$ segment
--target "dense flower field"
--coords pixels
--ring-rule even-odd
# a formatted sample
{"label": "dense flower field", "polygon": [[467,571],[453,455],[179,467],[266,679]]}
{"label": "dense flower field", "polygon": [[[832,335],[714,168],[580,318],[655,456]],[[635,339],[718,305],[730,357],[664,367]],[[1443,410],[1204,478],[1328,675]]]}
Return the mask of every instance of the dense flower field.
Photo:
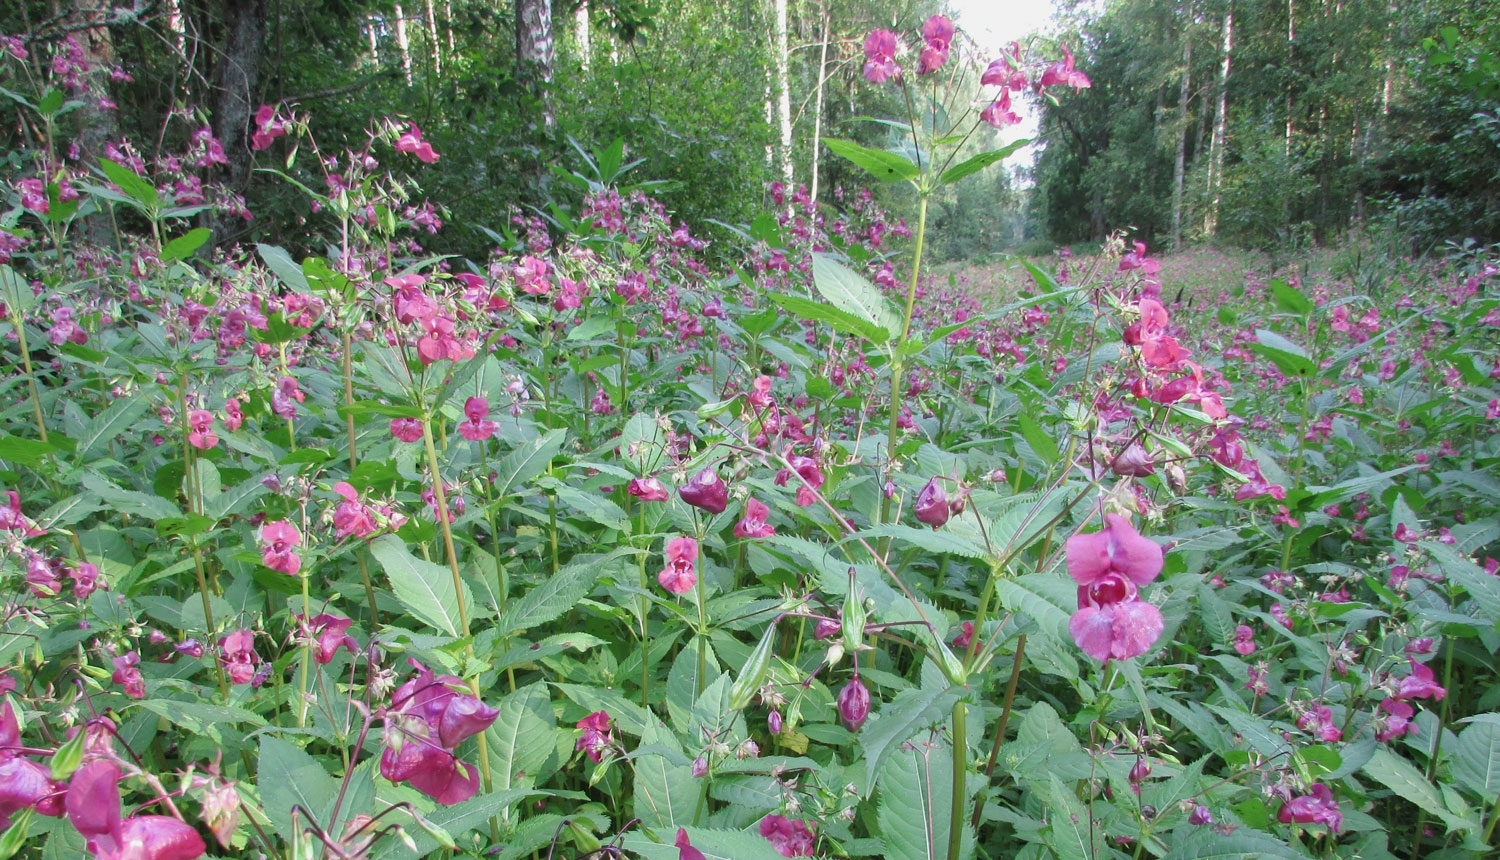
{"label": "dense flower field", "polygon": [[[117,141],[95,168],[72,155],[63,133],[79,74],[63,44],[40,81],[8,65],[4,91],[46,144],[10,166],[0,236],[5,363],[0,506],[0,856],[104,858],[522,856],[765,857],[1477,857],[1495,854],[1500,791],[1499,385],[1500,271],[1482,254],[1402,268],[1375,287],[1250,272],[1233,290],[1184,294],[1143,246],[1116,239],[1099,256],[1026,264],[1032,283],[1000,299],[919,271],[927,191],[1001,156],[932,164],[948,130],[912,119],[913,158],[834,141],[838,154],[913,183],[922,205],[912,226],[855,191],[816,207],[802,189],[772,187],[767,214],[708,245],[634,184],[622,145],[588,155],[574,175],[582,203],[509,218],[485,261],[430,257],[420,242],[445,225],[417,186],[422,165],[441,158],[414,123],[383,118],[362,142],[318,143],[315,118],[273,105],[255,115],[254,147],[307,198],[305,247],[213,247],[198,218],[244,206],[199,178],[222,154],[206,129],[170,128],[181,150],[151,154]],[[1069,57],[1031,71],[1017,54],[990,68],[1001,95],[965,122],[1009,123],[1012,90],[1090,84]],[[865,41],[871,83],[903,86],[894,33]],[[916,74],[943,69],[953,27],[927,22]]]}

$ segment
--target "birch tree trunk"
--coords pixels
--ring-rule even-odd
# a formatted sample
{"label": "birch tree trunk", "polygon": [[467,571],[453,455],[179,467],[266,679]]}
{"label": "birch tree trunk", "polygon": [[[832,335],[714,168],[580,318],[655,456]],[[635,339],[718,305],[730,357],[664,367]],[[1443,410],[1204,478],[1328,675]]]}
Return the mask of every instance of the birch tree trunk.
{"label": "birch tree trunk", "polygon": [[820,48],[815,95],[814,120],[811,160],[811,179],[810,198],[815,206],[819,195],[819,173],[822,117],[829,39],[830,18],[826,0],[820,4],[821,28]]}
{"label": "birch tree trunk", "polygon": [[588,0],[582,0],[575,12],[574,18],[575,26],[575,37],[580,58],[581,68],[585,73],[589,72],[591,53],[590,8]]}
{"label": "birch tree trunk", "polygon": [[405,14],[401,3],[397,1],[394,5],[395,28],[396,38],[402,67],[407,85],[411,86],[413,82],[413,76],[409,37],[407,31]]}
{"label": "birch tree trunk", "polygon": [[1171,243],[1174,251],[1182,247],[1182,232],[1184,189],[1186,169],[1186,147],[1189,123],[1188,113],[1192,56],[1192,39],[1190,26],[1193,14],[1192,5],[1190,1],[1185,8],[1185,23],[1182,33],[1183,43],[1182,70],[1180,83],[1177,118],[1178,125],[1173,180]]}
{"label": "birch tree trunk", "polygon": [[440,77],[442,70],[441,43],[437,23],[434,0],[426,0],[426,19],[431,46],[431,56],[435,75]]}
{"label": "birch tree trunk", "polygon": [[790,191],[794,181],[793,168],[791,153],[792,133],[790,98],[788,13],[788,0],[775,0],[775,69],[779,126],[780,132],[777,160],[782,180]]}
{"label": "birch tree trunk", "polygon": [[1210,159],[1208,181],[1209,202],[1205,218],[1205,233],[1211,237],[1216,235],[1221,201],[1221,189],[1227,139],[1227,96],[1233,41],[1233,7],[1225,10],[1222,27],[1221,61],[1217,88],[1215,121],[1210,146]]}
{"label": "birch tree trunk", "polygon": [[520,78],[541,101],[542,125],[549,132],[556,126],[550,91],[554,75],[554,46],[551,0],[516,0],[517,71]]}
{"label": "birch tree trunk", "polygon": [[[81,126],[77,141],[87,157],[96,159],[102,155],[105,143],[118,137],[118,127],[114,111],[100,108],[100,99],[108,95],[106,70],[115,66],[115,51],[109,30],[103,23],[109,14],[109,3],[104,0],[73,0],[70,16],[70,24],[79,28],[77,35],[90,67],[95,70],[88,79],[89,94],[80,110]],[[113,239],[113,229],[106,213],[98,212],[85,218],[83,224],[85,236],[93,244],[106,245]]]}

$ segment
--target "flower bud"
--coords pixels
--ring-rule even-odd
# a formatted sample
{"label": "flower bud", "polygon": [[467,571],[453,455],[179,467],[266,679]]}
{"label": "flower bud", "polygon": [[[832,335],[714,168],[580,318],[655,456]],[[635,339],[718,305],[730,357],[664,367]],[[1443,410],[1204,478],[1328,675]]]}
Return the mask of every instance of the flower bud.
{"label": "flower bud", "polygon": [[914,512],[917,520],[936,529],[947,522],[950,516],[947,493],[937,478],[933,477],[919,493],[914,506]]}
{"label": "flower bud", "polygon": [[1124,477],[1143,477],[1155,473],[1155,468],[1150,454],[1138,443],[1132,443],[1113,460],[1111,467],[1116,475]]}
{"label": "flower bud", "polygon": [[779,711],[774,710],[769,713],[767,720],[767,727],[769,732],[773,735],[779,735],[783,727],[783,718]]}
{"label": "flower bud", "polygon": [[871,705],[871,699],[868,689],[856,674],[839,693],[837,699],[837,707],[841,719],[851,732],[858,732],[868,717]]}
{"label": "flower bud", "polygon": [[728,502],[728,487],[712,466],[702,470],[688,482],[679,488],[678,493],[682,500],[688,504],[714,514],[722,513],[726,509]]}
{"label": "flower bud", "polygon": [[819,641],[826,639],[839,633],[841,629],[840,621],[830,618],[819,618],[815,627],[815,639]]}

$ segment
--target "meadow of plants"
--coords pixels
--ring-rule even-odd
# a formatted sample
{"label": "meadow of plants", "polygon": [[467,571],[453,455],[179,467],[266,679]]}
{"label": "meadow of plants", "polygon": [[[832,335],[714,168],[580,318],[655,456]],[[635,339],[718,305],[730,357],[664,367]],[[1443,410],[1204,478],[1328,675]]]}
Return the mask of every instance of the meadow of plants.
{"label": "meadow of plants", "polygon": [[88,70],[70,48],[5,41],[1,91],[43,144],[6,162],[0,236],[5,371],[0,430],[0,858],[262,858],[549,857],[735,858],[1479,857],[1500,855],[1500,513],[1500,280],[1495,255],[1480,251],[1309,276],[1255,270],[1211,290],[1187,283],[1123,235],[1095,254],[1022,261],[1024,284],[994,290],[989,269],[938,279],[921,271],[930,193],[1001,160],[1008,150],[955,155],[978,123],[1012,123],[1011,92],[1090,85],[1071,59],[1001,58],[984,75],[1002,93],[982,111],[935,96],[953,28],[934,17],[902,54],[894,34],[876,31],[863,43],[870,86],[904,87],[912,109],[889,151],[833,140],[829,148],[883,181],[910,185],[914,210],[900,218],[853,189],[818,207],[802,189],[773,186],[764,215],[705,240],[662,210],[620,143],[559,168],[582,203],[514,213],[493,227],[489,259],[440,258],[422,249],[445,217],[419,190],[423,167],[443,157],[409,120],[378,117],[363,140],[329,142],[295,105],[265,105],[253,118],[258,164],[305,195],[303,245],[213,247],[205,217],[251,212],[200,177],[224,154],[202,124],[177,116],[171,153],[118,141],[97,161],[80,159],[69,138]]}

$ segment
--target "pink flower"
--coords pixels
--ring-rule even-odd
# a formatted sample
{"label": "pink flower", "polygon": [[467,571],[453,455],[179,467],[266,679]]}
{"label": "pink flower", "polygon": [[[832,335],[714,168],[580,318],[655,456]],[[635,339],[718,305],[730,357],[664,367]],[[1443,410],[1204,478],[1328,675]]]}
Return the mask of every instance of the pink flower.
{"label": "pink flower", "polygon": [[710,466],[703,469],[688,482],[679,488],[678,492],[681,499],[688,504],[714,514],[722,513],[726,509],[728,501],[728,493],[727,486],[714,468]]}
{"label": "pink flower", "polygon": [[229,398],[225,405],[225,415],[223,423],[227,431],[234,432],[239,430],[243,423],[244,417],[239,403],[237,399]]}
{"label": "pink flower", "polygon": [[698,849],[692,846],[688,835],[684,828],[679,827],[674,845],[679,849],[679,860],[706,860],[705,855]]}
{"label": "pink flower", "polygon": [[548,261],[529,255],[523,257],[513,270],[517,288],[521,291],[533,295],[547,295],[551,289],[550,275],[551,267]]}
{"label": "pink flower", "polygon": [[744,517],[734,526],[733,533],[736,538],[763,538],[775,535],[775,528],[765,521],[770,512],[768,506],[753,497],[746,501]]}
{"label": "pink flower", "polygon": [[1025,74],[1015,69],[1007,59],[1002,56],[987,67],[981,78],[981,85],[988,86],[992,85],[1002,87],[1006,90],[1020,90],[1026,88],[1027,82]]}
{"label": "pink flower", "polygon": [[1078,584],[1079,610],[1070,619],[1069,630],[1079,647],[1097,660],[1124,659],[1145,653],[1161,634],[1164,624],[1160,611],[1154,606],[1139,599],[1138,587],[1154,580],[1163,567],[1163,551],[1160,545],[1139,535],[1127,519],[1115,514],[1106,514],[1106,527],[1098,533],[1075,535],[1066,542],[1066,562],[1069,573]]}
{"label": "pink flower", "polygon": [[1389,697],[1381,701],[1379,708],[1381,713],[1377,714],[1375,738],[1381,742],[1387,742],[1417,732],[1417,726],[1410,721],[1415,714],[1413,706],[1397,698]]}
{"label": "pink flower", "polygon": [[118,657],[112,658],[114,669],[111,679],[114,683],[120,684],[128,697],[135,699],[144,699],[145,691],[143,678],[138,668],[140,658],[137,651],[132,650]]}
{"label": "pink flower", "polygon": [[106,759],[96,759],[85,764],[74,773],[66,793],[65,806],[69,820],[86,841],[86,848],[100,860],[193,860],[206,853],[206,845],[193,827],[174,817],[162,815],[131,816],[122,820],[119,782],[122,776],[119,766]]}
{"label": "pink flower", "polygon": [[271,569],[292,576],[297,575],[301,567],[301,560],[294,550],[301,544],[302,537],[299,530],[290,521],[280,520],[263,525],[260,532],[263,565]]}
{"label": "pink flower", "polygon": [[342,539],[351,536],[367,538],[379,529],[371,510],[359,501],[357,491],[348,482],[340,481],[334,485],[333,489],[343,500],[335,509],[333,519],[336,537]]}
{"label": "pink flower", "polygon": [[774,850],[784,857],[814,856],[815,836],[804,821],[792,821],[782,816],[771,814],[762,819],[759,826],[760,834],[770,842]]}
{"label": "pink flower", "polygon": [[913,510],[918,521],[936,530],[947,522],[950,516],[950,509],[947,494],[940,479],[933,476],[918,494]]}
{"label": "pink flower", "polygon": [[1252,628],[1247,625],[1238,625],[1236,629],[1234,645],[1235,651],[1243,656],[1247,656],[1253,653],[1256,649],[1256,644],[1254,641],[1254,632]]}
{"label": "pink flower", "polygon": [[346,648],[352,653],[358,653],[358,643],[346,632],[352,624],[352,619],[328,614],[320,614],[313,617],[307,624],[308,628],[307,635],[314,637],[318,649],[314,659],[318,664],[328,664],[340,648]]}
{"label": "pink flower", "polygon": [[1335,721],[1332,709],[1329,705],[1319,705],[1306,711],[1297,719],[1296,724],[1298,728],[1315,735],[1324,742],[1333,743],[1342,739],[1342,731]]}
{"label": "pink flower", "polygon": [[263,150],[270,147],[275,139],[286,134],[287,122],[277,119],[275,108],[269,105],[261,105],[254,117],[256,131],[251,134],[251,149],[255,151]]}
{"label": "pink flower", "polygon": [[414,418],[395,418],[390,421],[390,429],[393,436],[402,442],[413,443],[421,440],[423,436],[423,427],[420,421]]}
{"label": "pink flower", "polygon": [[475,396],[467,399],[464,406],[465,420],[458,425],[458,432],[466,439],[477,442],[486,440],[494,436],[498,429],[498,423],[487,419],[490,409],[487,398]]}
{"label": "pink flower", "polygon": [[1003,90],[997,99],[984,109],[981,113],[981,120],[996,128],[1003,128],[1021,123],[1023,118],[1013,110],[1009,90]]}
{"label": "pink flower", "polygon": [[655,477],[633,478],[627,485],[627,493],[646,502],[660,502],[669,500],[670,496],[666,487]]}
{"label": "pink flower", "polygon": [[973,621],[963,621],[960,627],[960,632],[953,637],[952,644],[955,649],[966,650],[971,647],[975,630],[975,626]]}
{"label": "pink flower", "polygon": [[1046,87],[1059,84],[1071,86],[1077,89],[1087,88],[1091,86],[1090,80],[1084,73],[1075,70],[1073,56],[1066,45],[1062,45],[1064,60],[1056,62],[1047,68],[1041,77],[1034,85],[1034,89],[1039,92]]}
{"label": "pink flower", "polygon": [[196,448],[205,450],[215,447],[219,440],[212,430],[214,417],[212,413],[207,410],[190,410],[188,417],[190,431],[188,438],[189,444]]}
{"label": "pink flower", "polygon": [[894,32],[887,30],[874,30],[869,33],[864,42],[864,49],[867,59],[863,72],[864,77],[872,83],[878,84],[894,78],[899,79],[901,71],[894,59],[898,39]]}
{"label": "pink flower", "polygon": [[436,676],[418,661],[410,659],[417,674],[396,690],[386,714],[386,748],[382,753],[380,764],[381,775],[393,782],[407,781],[415,788],[444,805],[452,805],[472,798],[479,789],[479,773],[476,766],[457,758],[453,751],[458,744],[489,727],[500,713],[468,693],[462,680],[453,676]]}
{"label": "pink flower", "polygon": [[1342,815],[1329,787],[1322,783],[1315,783],[1308,794],[1286,801],[1278,813],[1278,820],[1284,824],[1297,823],[1320,823],[1327,824],[1333,832],[1338,833],[1342,823]]}
{"label": "pink flower", "polygon": [[922,76],[936,71],[947,63],[952,38],[955,31],[954,22],[942,15],[933,15],[923,24],[921,32],[924,40],[924,47],[919,58],[918,74]]}
{"label": "pink flower", "polygon": [[[18,755],[15,748],[22,747],[18,722],[9,700],[0,697],[0,832],[10,826],[10,816],[24,809],[33,808],[40,814],[56,817],[63,813],[62,796],[65,786],[52,780],[49,768]],[[6,676],[0,676],[0,695],[14,689],[13,680]]]}
{"label": "pink flower", "polygon": [[590,714],[575,725],[583,732],[575,746],[575,751],[583,751],[591,761],[599,764],[613,743],[610,715],[604,711],[598,711]]}
{"label": "pink flower", "polygon": [[662,587],[672,594],[681,595],[693,589],[697,582],[696,562],[699,554],[699,545],[696,539],[684,536],[671,539],[667,542],[665,550],[666,566],[658,575],[658,580]]}
{"label": "pink flower", "polygon": [[1399,682],[1397,698],[1410,699],[1432,698],[1440,702],[1446,695],[1446,689],[1436,683],[1433,670],[1429,666],[1417,662],[1414,658],[1408,657],[1411,668],[1411,674]]}
{"label": "pink flower", "polygon": [[395,149],[399,152],[415,155],[419,160],[429,164],[435,163],[440,156],[436,154],[430,144],[422,139],[422,132],[416,124],[410,122],[408,131],[400,136],[395,145]]}
{"label": "pink flower", "polygon": [[250,684],[254,677],[259,658],[253,649],[254,641],[254,633],[246,628],[229,633],[219,640],[221,662],[232,684]]}

